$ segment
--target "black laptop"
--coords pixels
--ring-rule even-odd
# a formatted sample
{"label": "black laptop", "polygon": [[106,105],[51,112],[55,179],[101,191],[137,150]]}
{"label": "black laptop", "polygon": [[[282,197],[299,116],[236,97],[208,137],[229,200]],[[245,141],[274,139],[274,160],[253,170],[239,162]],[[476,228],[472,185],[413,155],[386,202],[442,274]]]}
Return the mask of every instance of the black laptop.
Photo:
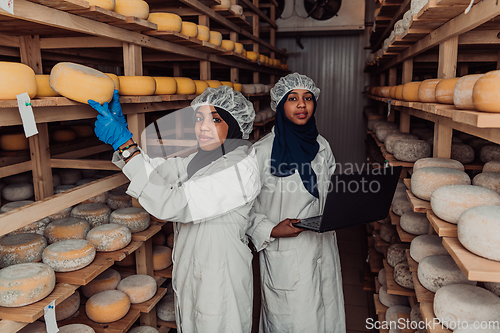
{"label": "black laptop", "polygon": [[300,222],[292,224],[297,227],[321,233],[371,222],[383,219],[387,217],[400,175],[402,167],[388,167],[386,168],[374,168],[357,173],[333,175],[331,179],[330,190],[327,196],[323,214],[324,215],[302,219]]}

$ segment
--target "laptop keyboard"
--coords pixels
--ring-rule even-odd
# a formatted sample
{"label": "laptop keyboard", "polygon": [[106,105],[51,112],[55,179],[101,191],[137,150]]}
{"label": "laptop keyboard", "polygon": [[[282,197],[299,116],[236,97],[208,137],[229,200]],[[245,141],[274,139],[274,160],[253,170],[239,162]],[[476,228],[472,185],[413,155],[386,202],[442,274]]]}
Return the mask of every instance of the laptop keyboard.
{"label": "laptop keyboard", "polygon": [[319,217],[314,217],[301,220],[300,223],[301,224],[305,226],[307,226],[313,229],[319,230],[321,222],[321,216],[317,216]]}

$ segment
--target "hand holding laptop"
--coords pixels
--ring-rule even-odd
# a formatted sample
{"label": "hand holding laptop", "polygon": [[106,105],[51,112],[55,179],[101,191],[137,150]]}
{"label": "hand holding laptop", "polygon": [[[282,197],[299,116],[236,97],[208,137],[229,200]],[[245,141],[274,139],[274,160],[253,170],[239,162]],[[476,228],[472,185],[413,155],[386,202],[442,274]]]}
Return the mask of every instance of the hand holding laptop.
{"label": "hand holding laptop", "polygon": [[275,238],[296,237],[303,231],[306,229],[298,228],[294,226],[293,227],[293,223],[297,223],[300,222],[300,219],[291,219],[287,218],[276,225],[273,229],[271,233],[271,237]]}

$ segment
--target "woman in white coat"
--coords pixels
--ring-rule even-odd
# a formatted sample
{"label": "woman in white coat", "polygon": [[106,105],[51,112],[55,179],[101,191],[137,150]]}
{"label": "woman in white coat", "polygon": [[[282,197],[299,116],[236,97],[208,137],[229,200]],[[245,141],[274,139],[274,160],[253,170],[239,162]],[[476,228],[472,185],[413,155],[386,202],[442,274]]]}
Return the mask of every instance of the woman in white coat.
{"label": "woman in white coat", "polygon": [[208,88],[192,102],[195,122],[195,132],[198,142],[198,152],[184,158],[150,158],[133,143],[116,96],[109,107],[90,101],[90,105],[100,113],[95,125],[95,132],[101,140],[112,145],[116,150],[113,161],[131,181],[126,193],[134,197],[150,213],[160,219],[176,222],[174,226],[173,273],[172,284],[175,294],[175,310],[178,332],[206,332],[249,333],[251,329],[253,289],[252,285],[251,262],[252,257],[245,232],[249,225],[250,209],[260,189],[260,182],[255,154],[245,141],[252,129],[255,112],[252,105],[241,94],[226,86],[222,86],[216,89]]}
{"label": "woman in white coat", "polygon": [[271,90],[271,108],[276,111],[276,121],[272,132],[254,144],[259,166],[262,188],[256,200],[252,214],[252,225],[247,232],[259,253],[262,293],[262,302],[260,318],[260,333],[278,332],[289,333],[307,332],[324,333],[341,333],[346,332],[340,263],[335,232],[319,233],[304,231],[293,226],[298,219],[322,215],[330,180],[335,168],[335,160],[329,144],[317,131],[314,115],[320,91],[309,77],[295,73],[280,79]]}

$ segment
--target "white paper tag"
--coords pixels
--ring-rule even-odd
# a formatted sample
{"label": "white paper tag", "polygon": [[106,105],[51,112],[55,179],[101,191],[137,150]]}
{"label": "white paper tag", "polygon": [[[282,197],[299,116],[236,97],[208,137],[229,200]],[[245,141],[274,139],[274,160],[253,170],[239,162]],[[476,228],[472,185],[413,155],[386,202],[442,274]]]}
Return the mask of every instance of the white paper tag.
{"label": "white paper tag", "polygon": [[33,112],[31,105],[31,101],[30,98],[26,92],[16,96],[17,98],[19,111],[21,116],[26,137],[32,136],[39,133],[38,132]]}
{"label": "white paper tag", "polygon": [[11,14],[14,14],[13,5],[13,0],[0,0],[0,8],[6,11]]}
{"label": "white paper tag", "polygon": [[59,332],[55,315],[55,300],[53,300],[50,304],[44,307],[44,318],[45,320],[47,333],[55,333]]}

